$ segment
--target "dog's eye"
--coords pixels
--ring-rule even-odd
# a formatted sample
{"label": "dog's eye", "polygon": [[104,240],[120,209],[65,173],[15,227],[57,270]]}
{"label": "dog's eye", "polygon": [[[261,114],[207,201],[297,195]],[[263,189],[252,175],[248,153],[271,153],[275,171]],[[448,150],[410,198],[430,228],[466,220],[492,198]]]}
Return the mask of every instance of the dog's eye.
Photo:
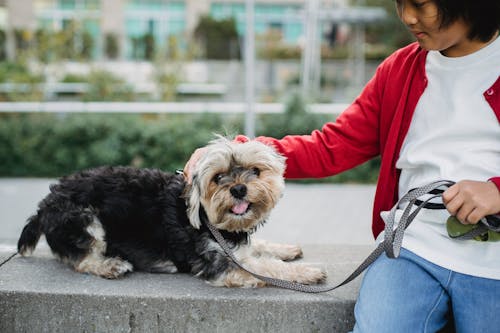
{"label": "dog's eye", "polygon": [[257,176],[261,175],[260,174],[260,169],[259,169],[255,167],[256,168],[252,168],[252,173]]}
{"label": "dog's eye", "polygon": [[224,175],[220,173],[221,174],[217,174],[213,177],[213,181],[217,184],[219,184],[222,179],[224,176]]}

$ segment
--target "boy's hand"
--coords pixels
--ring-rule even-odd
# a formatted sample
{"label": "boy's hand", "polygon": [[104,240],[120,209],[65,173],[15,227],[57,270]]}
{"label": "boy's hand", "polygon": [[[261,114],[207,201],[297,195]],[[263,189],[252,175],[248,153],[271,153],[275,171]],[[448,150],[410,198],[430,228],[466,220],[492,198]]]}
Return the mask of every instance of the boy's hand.
{"label": "boy's hand", "polygon": [[500,192],[494,183],[490,182],[463,180],[452,186],[443,193],[443,201],[447,209],[451,215],[456,217],[462,224],[476,224],[484,217],[488,215],[496,214],[500,212]]}

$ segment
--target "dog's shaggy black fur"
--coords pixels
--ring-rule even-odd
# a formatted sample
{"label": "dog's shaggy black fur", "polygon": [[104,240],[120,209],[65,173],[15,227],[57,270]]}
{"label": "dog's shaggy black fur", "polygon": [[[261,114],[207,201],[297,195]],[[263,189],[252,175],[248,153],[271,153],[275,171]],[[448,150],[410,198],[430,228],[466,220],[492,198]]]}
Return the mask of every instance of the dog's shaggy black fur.
{"label": "dog's shaggy black fur", "polygon": [[[63,260],[75,266],[91,252],[96,238],[89,233],[89,227],[97,220],[104,230],[105,244],[104,258],[120,258],[132,264],[134,269],[151,272],[188,272],[209,280],[226,270],[231,263],[228,258],[211,246],[212,237],[204,224],[198,229],[193,228],[187,216],[185,200],[182,196],[186,184],[183,175],[167,173],[154,169],[139,169],[128,167],[103,167],[74,174],[60,179],[59,183],[51,186],[49,195],[40,202],[37,214],[31,217],[24,229],[18,243],[19,252],[23,253],[33,249],[43,232],[53,252]],[[248,234],[244,232],[234,232],[220,231],[234,245],[244,244],[248,243]]]}
{"label": "dog's shaggy black fur", "polygon": [[326,274],[322,269],[288,261],[302,257],[302,248],[293,245],[275,244],[250,238],[250,234],[263,224],[283,193],[285,161],[273,148],[257,141],[239,143],[220,137],[204,147],[205,152],[192,169],[192,183],[187,184],[183,175],[167,173],[154,169],[139,169],[128,167],[103,167],[80,172],[60,179],[58,183],[50,187],[50,192],[40,203],[37,213],[30,218],[21,235],[18,244],[19,254],[25,255],[32,251],[43,233],[54,254],[77,271],[112,279],[118,278],[133,270],[163,273],[187,272],[200,277],[215,286],[238,287],[265,287],[265,282],[253,276],[232,262],[207,228],[207,222],[217,229],[232,247],[235,257],[252,271],[262,275],[303,283],[319,283],[325,280]]}

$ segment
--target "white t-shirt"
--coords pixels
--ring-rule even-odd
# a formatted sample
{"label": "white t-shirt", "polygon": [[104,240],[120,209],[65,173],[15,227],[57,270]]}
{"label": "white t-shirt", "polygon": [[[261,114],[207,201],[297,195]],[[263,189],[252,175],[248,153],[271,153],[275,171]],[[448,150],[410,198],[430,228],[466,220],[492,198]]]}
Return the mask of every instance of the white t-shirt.
{"label": "white t-shirt", "polygon": [[[493,42],[475,53],[462,57],[449,58],[436,51],[429,52],[426,61],[426,70],[428,85],[417,105],[409,130],[402,147],[396,166],[401,172],[399,183],[399,198],[413,188],[421,186],[436,180],[444,179],[456,181],[463,180],[474,180],[485,181],[492,177],[500,175],[500,123],[492,109],[486,101],[483,95],[500,76],[500,37]],[[500,242],[488,242],[453,240],[447,234],[445,223],[450,214],[445,210],[437,210],[423,209],[406,231],[402,246],[438,265],[461,273],[500,280]]]}

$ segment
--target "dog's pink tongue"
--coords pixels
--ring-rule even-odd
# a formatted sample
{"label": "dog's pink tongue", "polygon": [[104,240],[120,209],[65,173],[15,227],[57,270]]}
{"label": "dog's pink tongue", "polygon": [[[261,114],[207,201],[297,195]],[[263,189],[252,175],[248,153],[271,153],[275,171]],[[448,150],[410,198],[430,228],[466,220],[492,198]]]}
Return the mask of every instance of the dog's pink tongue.
{"label": "dog's pink tongue", "polygon": [[235,214],[241,215],[241,214],[245,213],[248,208],[249,204],[248,202],[242,202],[233,206],[231,210]]}

